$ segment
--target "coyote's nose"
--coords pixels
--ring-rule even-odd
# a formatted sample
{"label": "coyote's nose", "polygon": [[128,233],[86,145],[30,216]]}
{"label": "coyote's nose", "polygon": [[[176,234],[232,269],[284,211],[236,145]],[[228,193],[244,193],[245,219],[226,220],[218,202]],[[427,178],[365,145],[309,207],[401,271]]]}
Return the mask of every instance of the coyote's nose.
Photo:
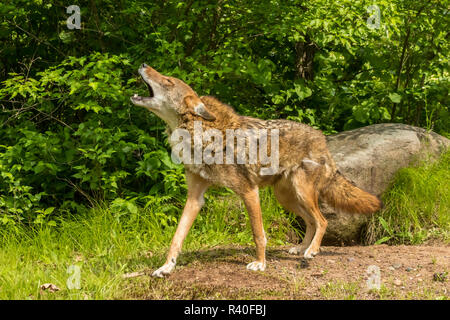
{"label": "coyote's nose", "polygon": [[147,68],[149,66],[147,64],[143,63],[141,67],[143,68]]}

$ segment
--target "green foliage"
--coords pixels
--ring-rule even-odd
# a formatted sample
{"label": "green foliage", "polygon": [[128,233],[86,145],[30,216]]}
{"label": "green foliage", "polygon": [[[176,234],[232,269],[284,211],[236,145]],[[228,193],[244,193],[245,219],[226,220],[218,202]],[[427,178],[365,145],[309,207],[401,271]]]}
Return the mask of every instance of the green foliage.
{"label": "green foliage", "polygon": [[88,203],[92,205],[124,196],[153,194],[164,192],[176,197],[183,191],[182,169],[171,162],[163,139],[157,139],[161,129],[156,119],[144,111],[130,106],[128,101],[134,89],[135,79],[121,71],[129,66],[129,61],[123,56],[113,56],[97,53],[81,58],[70,57],[58,65],[37,73],[35,78],[25,78],[21,75],[13,75],[3,82],[4,86],[0,90],[1,99],[11,102],[2,119],[7,124],[0,132],[3,144],[0,153],[0,190],[2,190],[0,208],[3,212],[3,223],[11,222],[14,216],[16,220],[41,221],[41,207],[58,207],[60,211],[78,209],[77,203]]}
{"label": "green foliage", "polygon": [[[379,29],[368,23],[375,13],[367,8],[374,3],[368,0],[318,1],[243,0],[167,1],[120,0],[77,1],[81,11],[81,29],[69,30],[66,25],[66,3],[58,0],[49,3],[42,1],[9,0],[0,4],[0,108],[0,220],[2,224],[51,222],[56,214],[82,211],[85,207],[111,200],[119,208],[130,208],[121,200],[145,206],[149,196],[167,196],[171,205],[179,205],[186,191],[181,168],[170,161],[162,122],[144,110],[131,106],[129,96],[143,89],[136,73],[137,67],[144,61],[163,73],[183,79],[201,95],[210,94],[233,106],[242,114],[264,118],[284,118],[306,123],[330,133],[380,122],[402,122],[428,128],[445,135],[450,133],[449,82],[448,7],[445,2],[434,0],[425,3],[410,0],[376,1],[381,13]],[[55,208],[50,214],[44,214],[48,208]]]}

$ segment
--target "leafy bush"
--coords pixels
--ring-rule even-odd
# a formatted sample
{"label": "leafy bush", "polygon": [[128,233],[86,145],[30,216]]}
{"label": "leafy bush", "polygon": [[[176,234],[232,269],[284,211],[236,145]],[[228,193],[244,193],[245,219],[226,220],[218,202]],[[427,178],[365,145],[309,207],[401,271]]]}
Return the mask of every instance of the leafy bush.
{"label": "leafy bush", "polygon": [[140,88],[136,70],[144,61],[163,73],[183,79],[202,95],[211,94],[234,107],[242,114],[264,118],[285,118],[306,123],[330,133],[380,122],[400,122],[428,128],[445,135],[449,134],[449,56],[447,8],[441,1],[376,1],[380,11],[379,28],[373,28],[368,22],[374,15],[370,0],[316,1],[245,0],[227,1],[158,1],[127,0],[77,1],[81,11],[81,29],[69,30],[66,25],[65,1],[57,0],[53,2],[13,0],[0,4],[0,38],[2,45],[0,53],[0,220],[3,224],[51,222],[56,213],[76,212],[105,201],[125,201],[145,206],[150,201],[148,196],[168,196],[172,201],[183,197],[185,189],[181,166],[172,165],[164,137],[163,123],[147,111],[130,106],[129,97]]}
{"label": "leafy bush", "polygon": [[164,192],[176,197],[182,192],[182,168],[172,163],[162,139],[158,139],[162,128],[147,111],[130,107],[129,100],[137,80],[121,70],[128,69],[129,61],[123,56],[113,56],[95,53],[87,57],[78,58],[70,57],[58,65],[37,73],[34,79],[13,73],[0,90],[0,98],[10,101],[8,109],[4,110],[8,116],[2,119],[8,124],[0,132],[2,147],[0,154],[0,187],[2,191],[0,207],[3,211],[3,224],[14,220],[41,221],[38,214],[41,207],[57,207],[61,210],[77,209],[80,203],[95,205],[104,201],[132,195],[144,195]]}

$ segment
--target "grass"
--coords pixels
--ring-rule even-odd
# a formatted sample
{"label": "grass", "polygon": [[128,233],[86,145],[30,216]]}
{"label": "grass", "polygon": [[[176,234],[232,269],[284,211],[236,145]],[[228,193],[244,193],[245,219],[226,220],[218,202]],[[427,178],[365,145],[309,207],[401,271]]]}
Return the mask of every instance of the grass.
{"label": "grass", "polygon": [[419,244],[434,239],[449,243],[450,237],[450,152],[445,152],[438,161],[423,161],[414,166],[402,169],[398,171],[388,191],[384,194],[383,198],[385,209],[372,217],[367,229],[366,238],[366,243],[371,244],[377,243],[402,244]]}
{"label": "grass", "polygon": [[331,299],[350,300],[355,300],[359,291],[360,291],[360,286],[359,282],[347,282],[339,280],[335,280],[337,281],[329,282],[320,288],[321,295],[325,298],[331,300]]}
{"label": "grass", "polygon": [[[17,230],[0,228],[0,299],[101,299],[126,298],[121,291],[127,282],[121,277],[127,273],[154,269],[162,264],[177,224],[176,216],[164,215],[164,204],[156,204],[145,209],[126,212],[119,212],[110,208],[97,208],[73,216],[60,218],[55,227],[45,225],[33,227],[18,226]],[[186,240],[183,249],[187,251],[227,244],[247,244],[253,248],[252,236],[247,215],[236,196],[231,195],[217,200],[207,196],[205,207],[199,215]],[[264,204],[265,225],[270,245],[286,244],[287,229],[292,230],[291,223],[294,217],[281,214],[281,209],[269,192],[262,192],[261,197]],[[79,266],[81,289],[68,289],[67,281],[77,275],[73,269],[68,268],[73,265]],[[61,290],[51,293],[39,289],[43,283],[52,283]]]}

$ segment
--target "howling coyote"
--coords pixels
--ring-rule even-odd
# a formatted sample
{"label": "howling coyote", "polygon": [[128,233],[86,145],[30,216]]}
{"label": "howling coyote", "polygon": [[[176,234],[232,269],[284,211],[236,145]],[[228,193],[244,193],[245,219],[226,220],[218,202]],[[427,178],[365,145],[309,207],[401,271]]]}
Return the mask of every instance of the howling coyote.
{"label": "howling coyote", "polygon": [[[161,277],[173,271],[184,240],[204,202],[203,194],[212,185],[224,186],[231,189],[243,199],[249,215],[256,248],[256,261],[249,263],[247,269],[264,271],[266,266],[265,253],[266,241],[259,198],[259,187],[273,185],[275,196],[284,208],[301,217],[306,222],[306,233],[300,247],[292,248],[289,252],[293,254],[303,253],[305,258],[311,258],[318,254],[321,242],[327,226],[327,221],[321,213],[318,204],[319,198],[338,210],[349,213],[370,214],[380,209],[381,203],[378,198],[358,188],[339,172],[327,148],[325,136],[321,132],[301,123],[285,120],[263,120],[239,115],[229,106],[210,96],[198,96],[190,86],[178,79],[161,74],[144,63],[138,70],[150,92],[148,97],[142,97],[135,94],[131,99],[133,104],[146,108],[166,122],[170,138],[178,130],[185,130],[195,141],[205,137],[195,137],[195,127],[208,131],[214,130],[215,142],[222,141],[223,145],[234,147],[239,144],[228,136],[229,130],[252,132],[253,136],[260,137],[260,131],[270,132],[271,139],[265,139],[261,145],[269,149],[270,158],[276,162],[275,170],[267,170],[268,163],[262,163],[261,158],[253,157],[257,161],[231,161],[216,162],[196,161],[184,163],[188,190],[187,200],[175,234],[173,238],[165,264],[154,272],[153,276]],[[238,153],[233,147],[230,155],[242,156],[242,152],[251,157],[251,149],[248,145]],[[196,153],[199,144],[186,144],[191,149],[183,152]],[[210,153],[214,158],[222,147],[217,147]],[[172,147],[177,143],[176,139],[170,139]],[[217,139],[218,133],[222,133],[222,139]],[[199,146],[205,150],[211,145]]]}

